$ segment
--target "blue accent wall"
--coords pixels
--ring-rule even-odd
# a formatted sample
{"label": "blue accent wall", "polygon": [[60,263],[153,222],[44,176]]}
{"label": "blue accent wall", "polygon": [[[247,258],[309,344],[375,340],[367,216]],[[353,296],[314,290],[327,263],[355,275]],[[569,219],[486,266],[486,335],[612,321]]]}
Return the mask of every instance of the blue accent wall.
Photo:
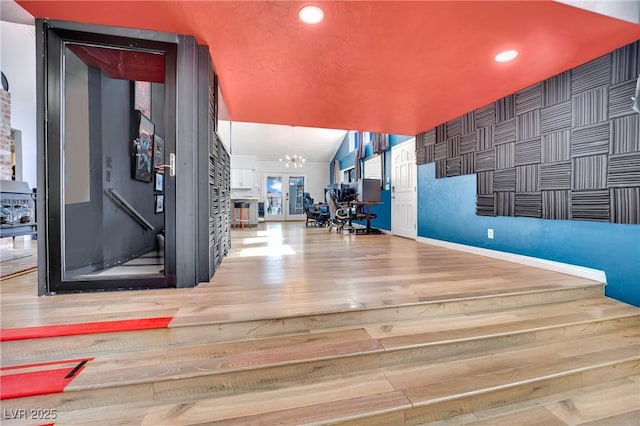
{"label": "blue accent wall", "polygon": [[[388,231],[391,230],[391,190],[383,189],[381,192],[381,204],[373,206],[371,211],[376,214],[377,218],[371,221],[373,227]],[[355,159],[355,152],[348,153],[348,134],[339,147],[330,164],[330,182],[333,183],[337,180],[333,175],[333,161],[338,160],[340,165],[340,169],[345,169],[353,166]],[[384,165],[385,175],[383,178],[383,188],[385,188],[388,182],[390,189],[393,184],[391,181],[391,147],[398,145],[414,137],[405,135],[389,135],[389,141],[390,149],[384,152]],[[368,144],[365,148],[365,159],[374,155],[372,145]]]}
{"label": "blue accent wall", "polygon": [[[435,163],[418,165],[418,236],[535,257],[602,270],[606,273],[608,284],[605,291],[605,295],[640,307],[640,225],[629,225],[584,221],[548,220],[518,217],[485,217],[475,215],[476,185],[476,174],[442,179],[435,179]],[[487,228],[493,228],[495,237],[491,240],[487,238]]]}
{"label": "blue accent wall", "polygon": [[354,166],[355,162],[355,152],[352,152],[341,158],[339,163],[340,165],[340,169],[342,170],[347,169]]}

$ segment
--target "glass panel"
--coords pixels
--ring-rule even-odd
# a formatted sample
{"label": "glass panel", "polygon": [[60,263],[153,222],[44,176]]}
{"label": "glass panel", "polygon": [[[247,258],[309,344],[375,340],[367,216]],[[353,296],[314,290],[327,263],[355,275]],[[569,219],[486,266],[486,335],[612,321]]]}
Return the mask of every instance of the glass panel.
{"label": "glass panel", "polygon": [[355,173],[354,175],[355,169],[353,168],[348,169],[343,171],[343,176],[342,183],[349,183],[353,181],[354,181],[354,179]]}
{"label": "glass panel", "polygon": [[289,177],[289,209],[288,214],[294,215],[297,214],[304,214],[303,204],[304,194],[304,177]]}
{"label": "glass panel", "polygon": [[282,177],[278,176],[267,176],[267,189],[266,212],[267,215],[280,215],[284,212],[282,210],[283,204],[283,184]]}
{"label": "glass panel", "polygon": [[[64,77],[63,81],[62,136],[63,161],[62,168],[62,267],[64,280],[97,280],[117,277],[164,276],[164,188],[163,175],[155,173],[154,166],[165,162],[163,146],[164,124],[164,56],[159,54],[66,42],[63,53]],[[152,104],[152,95],[159,97]]]}
{"label": "glass panel", "polygon": [[356,147],[356,138],[355,133],[354,131],[350,131],[349,133],[348,131],[348,145],[349,153],[355,151]]}

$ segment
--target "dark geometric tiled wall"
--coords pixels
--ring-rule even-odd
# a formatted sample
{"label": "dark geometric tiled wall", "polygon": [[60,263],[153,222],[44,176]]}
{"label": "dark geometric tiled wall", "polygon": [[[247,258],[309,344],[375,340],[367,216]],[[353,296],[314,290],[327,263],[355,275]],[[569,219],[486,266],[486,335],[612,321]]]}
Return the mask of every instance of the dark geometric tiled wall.
{"label": "dark geometric tiled wall", "polygon": [[477,214],[487,216],[522,216],[549,219],[568,219],[640,224],[640,115],[631,110],[631,101],[640,72],[640,40],[572,70],[555,76],[434,128],[417,136],[417,164],[436,162],[436,178],[442,178],[475,173],[477,177]]}

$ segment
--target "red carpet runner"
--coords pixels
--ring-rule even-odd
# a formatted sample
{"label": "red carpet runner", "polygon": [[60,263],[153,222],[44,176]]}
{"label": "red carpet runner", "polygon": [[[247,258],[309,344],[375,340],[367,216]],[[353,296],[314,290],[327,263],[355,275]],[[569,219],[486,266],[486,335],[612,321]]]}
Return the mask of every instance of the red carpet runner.
{"label": "red carpet runner", "polygon": [[93,360],[93,358],[83,358],[81,359],[63,360],[41,363],[19,365],[0,368],[0,400],[55,393],[63,392],[65,388],[84,368],[87,362]]}
{"label": "red carpet runner", "polygon": [[[85,367],[88,362],[94,359],[93,357],[77,359],[64,360],[0,367],[0,400],[56,393],[63,392],[65,388]],[[33,327],[14,328],[0,330],[0,340],[5,342],[18,340],[105,333],[167,328],[173,317],[159,317],[153,318],[108,321],[84,323],[52,325]]]}
{"label": "red carpet runner", "polygon": [[159,317],[154,318],[123,320],[95,322],[72,324],[51,325],[34,327],[13,328],[0,330],[0,341],[9,341],[27,339],[55,337],[88,334],[129,331],[163,328],[167,328],[173,317]]}

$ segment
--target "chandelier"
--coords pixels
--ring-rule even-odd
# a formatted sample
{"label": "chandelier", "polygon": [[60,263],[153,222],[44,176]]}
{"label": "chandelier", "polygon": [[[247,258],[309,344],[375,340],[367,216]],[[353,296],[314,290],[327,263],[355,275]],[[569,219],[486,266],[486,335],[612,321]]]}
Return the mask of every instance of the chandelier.
{"label": "chandelier", "polygon": [[[293,154],[291,155],[285,155],[284,159],[282,158],[279,159],[280,162],[285,162],[285,167],[301,168],[305,162],[305,158],[300,155]],[[291,144],[294,145],[295,143],[295,126],[291,126]]]}
{"label": "chandelier", "polygon": [[279,159],[280,162],[285,162],[286,160],[285,167],[301,168],[302,167],[304,162],[306,161],[304,157],[294,154],[291,156],[287,155],[286,154],[284,159],[282,158]]}

